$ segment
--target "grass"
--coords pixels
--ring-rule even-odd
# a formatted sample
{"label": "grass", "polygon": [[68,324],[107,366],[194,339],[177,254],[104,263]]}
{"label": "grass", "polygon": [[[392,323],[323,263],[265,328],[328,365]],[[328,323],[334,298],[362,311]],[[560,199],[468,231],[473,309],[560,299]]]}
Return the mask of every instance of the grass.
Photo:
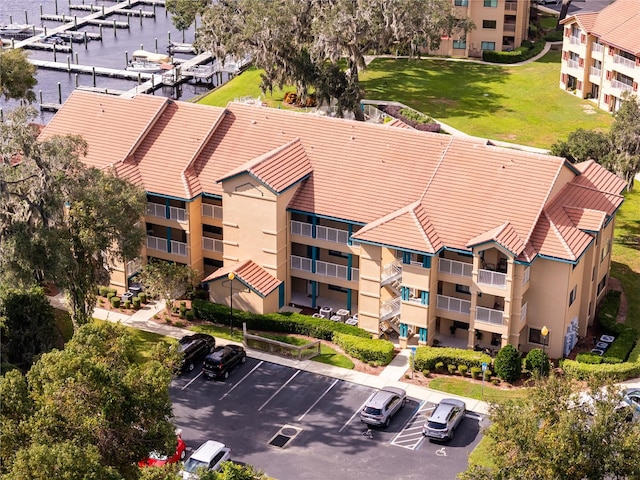
{"label": "grass", "polygon": [[200,333],[205,333],[213,336],[217,338],[222,338],[236,342],[242,343],[243,339],[243,333],[241,329],[235,328],[233,329],[233,333],[230,332],[230,327],[213,324],[204,324],[200,325],[197,325],[189,328],[189,330]]}
{"label": "grass", "polygon": [[469,398],[486,401],[497,402],[503,400],[517,400],[527,397],[527,388],[502,389],[492,386],[489,382],[485,382],[483,395],[482,384],[458,378],[438,377],[429,382],[429,388]]}
{"label": "grass", "polygon": [[151,354],[155,345],[160,342],[166,342],[168,343],[174,341],[174,339],[158,334],[129,327],[125,327],[132,336],[136,352],[136,363],[141,365],[152,359],[151,358]]}
{"label": "grass", "polygon": [[[312,358],[311,360],[321,363],[343,368],[350,369],[354,369],[354,363],[346,356],[326,345],[321,343],[320,355]],[[267,334],[261,333],[260,335],[267,338],[294,345],[301,346],[309,343],[309,340],[302,338],[285,335],[271,334]]]}
{"label": "grass", "polygon": [[[620,280],[627,299],[628,305],[627,315],[625,323],[640,331],[640,246],[614,243],[612,250],[612,256],[611,275]],[[625,200],[616,217],[615,236],[617,238],[628,236],[640,237],[640,192],[637,185],[636,190],[625,193]]]}
{"label": "grass", "polygon": [[494,444],[493,440],[486,436],[484,436],[473,451],[470,453],[468,461],[469,465],[478,465],[478,466],[490,469],[495,468],[495,464],[493,461],[492,453]]}

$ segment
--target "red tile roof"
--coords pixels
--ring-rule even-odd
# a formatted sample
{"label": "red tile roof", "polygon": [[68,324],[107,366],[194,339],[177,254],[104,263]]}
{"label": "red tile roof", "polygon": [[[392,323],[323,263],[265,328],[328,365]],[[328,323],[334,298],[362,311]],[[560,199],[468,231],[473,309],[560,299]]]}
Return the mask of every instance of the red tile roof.
{"label": "red tile roof", "polygon": [[215,272],[204,279],[203,282],[209,282],[221,279],[227,279],[230,272],[235,273],[235,280],[239,281],[257,293],[262,297],[266,296],[278,287],[282,282],[251,260],[248,260],[234,264],[222,267]]}
{"label": "red tile roof", "polygon": [[313,169],[299,138],[297,138],[292,141],[260,156],[259,157],[244,164],[228,173],[228,174],[217,181],[219,182],[245,172],[250,174],[259,180],[276,193],[280,193],[309,175]]}

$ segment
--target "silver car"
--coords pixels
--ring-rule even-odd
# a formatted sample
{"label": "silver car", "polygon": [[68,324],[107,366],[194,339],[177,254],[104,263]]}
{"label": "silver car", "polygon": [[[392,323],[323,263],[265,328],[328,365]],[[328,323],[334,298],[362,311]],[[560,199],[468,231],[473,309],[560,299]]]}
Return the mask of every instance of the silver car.
{"label": "silver car", "polygon": [[454,432],[465,416],[466,410],[466,406],[464,402],[460,400],[447,398],[441,401],[434,410],[423,427],[422,434],[431,439],[440,440],[452,440]]}
{"label": "silver car", "polygon": [[385,387],[371,395],[365,404],[360,414],[361,421],[369,425],[382,426],[388,426],[392,418],[406,402],[406,392],[403,388],[389,387]]}

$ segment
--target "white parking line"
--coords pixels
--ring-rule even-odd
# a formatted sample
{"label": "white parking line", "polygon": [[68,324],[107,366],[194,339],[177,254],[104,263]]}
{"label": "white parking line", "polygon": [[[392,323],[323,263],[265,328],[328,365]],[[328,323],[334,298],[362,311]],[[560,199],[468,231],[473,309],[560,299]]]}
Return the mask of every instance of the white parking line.
{"label": "white parking line", "polygon": [[258,408],[258,411],[261,411],[273,398],[291,382],[301,371],[302,370],[297,370],[285,383],[266,401],[263,404],[263,405]]}
{"label": "white parking line", "polygon": [[202,370],[201,372],[184,386],[181,390],[184,390],[192,384],[197,379],[203,374]]}
{"label": "white parking line", "polygon": [[260,361],[256,366],[241,379],[230,389],[221,397],[220,398],[221,401],[223,399],[229,394],[257,369],[264,363],[264,361]]}
{"label": "white parking line", "polygon": [[306,411],[299,417],[297,421],[300,422],[320,401],[334,386],[338,383],[339,379],[335,379],[335,380],[325,391],[309,408],[307,411]]}
{"label": "white parking line", "polygon": [[425,413],[431,411],[436,407],[432,406],[428,406],[424,400],[418,406],[412,415],[403,427],[392,439],[389,444],[415,451],[424,439],[422,432],[423,421],[420,417]]}
{"label": "white parking line", "polygon": [[359,407],[359,408],[343,426],[339,431],[339,432],[343,432],[347,427],[353,420],[363,409],[371,396]]}

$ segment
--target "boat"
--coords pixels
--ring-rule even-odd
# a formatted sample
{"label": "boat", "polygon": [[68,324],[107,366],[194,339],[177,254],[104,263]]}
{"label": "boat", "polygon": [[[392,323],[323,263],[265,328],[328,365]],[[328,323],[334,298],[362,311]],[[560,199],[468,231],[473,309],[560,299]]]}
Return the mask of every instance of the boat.
{"label": "boat", "polygon": [[33,24],[21,24],[13,23],[11,24],[0,25],[0,37],[22,39],[31,37],[40,33],[44,30],[40,28],[36,28]]}
{"label": "boat", "polygon": [[163,64],[159,63],[142,60],[132,60],[126,68],[126,70],[131,71],[145,73],[155,73],[160,72],[163,68]]}
{"label": "boat", "polygon": [[164,63],[168,63],[171,61],[169,56],[165,54],[161,54],[147,51],[143,50],[135,50],[132,54],[132,62],[146,62],[159,64]]}
{"label": "boat", "polygon": [[167,49],[170,54],[180,53],[189,54],[195,54],[196,52],[195,48],[194,48],[193,44],[189,43],[170,42]]}

